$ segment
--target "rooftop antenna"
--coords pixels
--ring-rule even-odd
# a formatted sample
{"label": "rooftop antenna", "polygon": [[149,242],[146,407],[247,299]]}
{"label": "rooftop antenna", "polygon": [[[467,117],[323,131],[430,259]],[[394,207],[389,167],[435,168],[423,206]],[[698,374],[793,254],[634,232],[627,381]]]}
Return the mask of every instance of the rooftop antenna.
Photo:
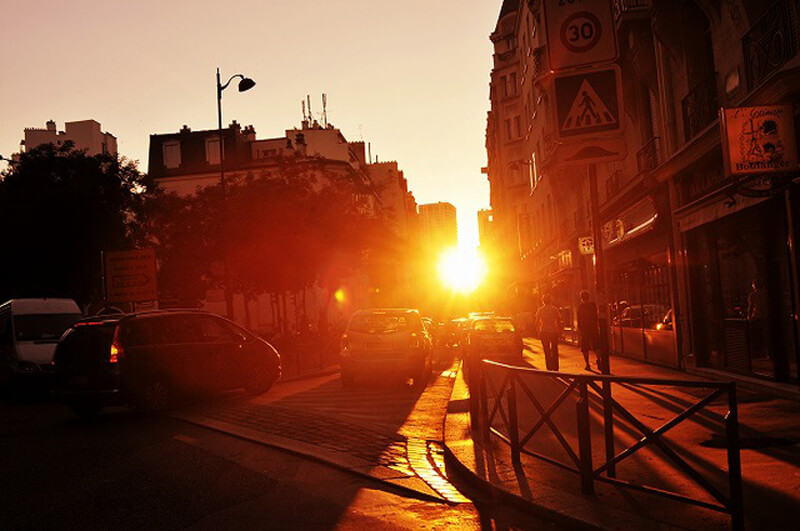
{"label": "rooftop antenna", "polygon": [[372,164],[371,149],[371,143],[368,142],[367,144],[368,154],[368,163]]}
{"label": "rooftop antenna", "polygon": [[313,122],[313,118],[310,96],[311,95],[307,95],[307,100],[308,114],[309,122]]}
{"label": "rooftop antenna", "polygon": [[306,110],[306,104],[305,100],[301,100],[302,107],[303,119],[304,123],[307,119]]}
{"label": "rooftop antenna", "polygon": [[327,97],[326,93],[322,93],[322,98],[323,112],[322,116],[323,126],[325,128],[327,128]]}

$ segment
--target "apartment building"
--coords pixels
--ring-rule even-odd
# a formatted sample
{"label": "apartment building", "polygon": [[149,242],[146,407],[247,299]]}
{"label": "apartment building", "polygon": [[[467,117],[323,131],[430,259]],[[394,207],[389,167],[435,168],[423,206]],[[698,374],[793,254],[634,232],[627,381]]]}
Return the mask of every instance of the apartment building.
{"label": "apartment building", "polygon": [[[794,103],[800,91],[798,1],[613,0],[611,6],[619,53],[616,62],[621,71],[624,131],[627,154],[623,160],[597,164],[601,243],[604,253],[613,352],[673,367],[797,383],[800,329],[794,318],[799,309],[797,261],[792,243],[798,226],[796,169],[753,177],[731,177],[723,162],[723,137],[719,121],[720,109]],[[595,285],[594,259],[578,243],[592,234],[588,167],[561,164],[564,145],[554,139],[554,104],[541,1],[504,1],[492,39],[495,48],[486,136],[492,209],[497,230],[502,234],[515,275],[509,285],[508,303],[521,312],[529,299],[550,291],[568,323],[574,322],[578,293]],[[764,311],[758,324],[752,314],[756,299]]]}

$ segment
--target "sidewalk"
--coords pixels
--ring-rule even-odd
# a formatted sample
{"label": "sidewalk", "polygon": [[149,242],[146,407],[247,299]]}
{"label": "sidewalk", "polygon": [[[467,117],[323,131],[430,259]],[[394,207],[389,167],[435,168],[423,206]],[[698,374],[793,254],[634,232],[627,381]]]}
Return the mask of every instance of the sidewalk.
{"label": "sidewalk", "polygon": [[[473,443],[468,410],[469,389],[460,372],[448,408],[445,438],[449,468],[492,494],[554,519],[565,526],[613,529],[726,529],[730,521],[728,515],[680,502],[595,481],[595,496],[582,495],[579,475],[525,454],[521,455],[521,466],[513,466],[509,446],[494,436],[486,449]],[[800,504],[800,403],[737,388],[738,396],[745,520],[748,528],[793,529],[796,509]],[[727,465],[722,417],[728,409],[726,403],[718,399],[662,436],[677,453],[727,495]],[[654,431],[708,394],[707,390],[672,387],[614,386],[614,398]],[[671,465],[660,451],[647,445],[621,463],[616,470],[618,478],[673,491],[709,502],[715,501],[679,469]],[[614,356],[611,362],[613,375],[702,381],[703,377]],[[569,457],[547,427],[543,426],[524,448],[568,464]],[[552,417],[571,447],[577,448],[573,407],[568,398]],[[592,404],[592,455],[595,468],[605,462],[599,403]],[[545,409],[565,387],[554,379],[530,378],[526,382],[535,383],[533,391]],[[641,439],[641,432],[615,417],[615,449],[618,453]],[[581,351],[568,345],[560,345],[561,372],[585,373]],[[521,438],[541,417],[530,401],[518,392],[518,406]],[[538,369],[545,369],[539,342],[525,341],[534,351],[527,354],[528,362]],[[503,423],[499,416],[492,424],[503,432]]]}

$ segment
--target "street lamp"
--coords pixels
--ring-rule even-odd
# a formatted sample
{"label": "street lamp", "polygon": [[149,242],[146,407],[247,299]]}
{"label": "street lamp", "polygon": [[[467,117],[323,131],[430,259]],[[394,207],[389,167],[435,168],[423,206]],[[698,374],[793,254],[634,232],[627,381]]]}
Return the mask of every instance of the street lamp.
{"label": "street lamp", "polygon": [[[233,79],[240,78],[238,85],[238,91],[243,92],[248,90],[255,86],[255,81],[241,74],[236,74],[230,77],[224,85],[221,82],[220,71],[218,66],[216,73],[217,102],[218,112],[219,161],[220,167],[220,184],[223,197],[223,225],[227,218],[227,189],[225,177],[224,160],[223,137],[222,106],[222,93],[229,85]],[[229,270],[227,262],[227,253],[224,253],[223,259],[225,263],[224,279],[225,281],[224,287],[226,304],[226,311],[228,319],[233,319],[233,295],[230,289],[229,274]]]}

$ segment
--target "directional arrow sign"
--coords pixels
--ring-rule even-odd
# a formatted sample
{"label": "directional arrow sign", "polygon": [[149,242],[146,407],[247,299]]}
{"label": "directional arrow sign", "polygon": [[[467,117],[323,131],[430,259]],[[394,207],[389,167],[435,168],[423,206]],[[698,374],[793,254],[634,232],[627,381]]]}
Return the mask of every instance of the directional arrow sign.
{"label": "directional arrow sign", "polygon": [[555,128],[557,141],[580,141],[586,138],[619,134],[623,128],[621,113],[622,109],[620,72],[618,66],[611,65],[603,68],[574,73],[556,75],[553,79],[553,90],[556,105]]}
{"label": "directional arrow sign", "polygon": [[145,249],[143,250],[121,251],[108,251],[103,253],[103,260],[107,303],[111,304],[131,302],[154,301],[158,299],[156,280],[156,258],[154,249]]}

